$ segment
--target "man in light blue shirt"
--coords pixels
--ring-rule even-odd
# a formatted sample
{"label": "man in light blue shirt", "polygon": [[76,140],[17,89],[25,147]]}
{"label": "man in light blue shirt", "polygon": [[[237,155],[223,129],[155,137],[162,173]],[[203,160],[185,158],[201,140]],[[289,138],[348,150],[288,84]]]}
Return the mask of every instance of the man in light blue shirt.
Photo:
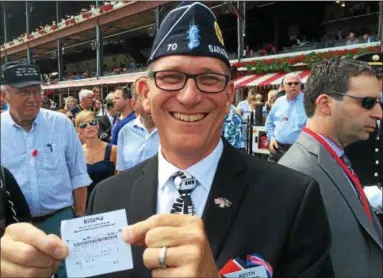
{"label": "man in light blue shirt", "polygon": [[300,77],[294,73],[290,73],[285,76],[284,81],[284,87],[286,94],[276,100],[266,120],[265,126],[269,143],[269,151],[270,149],[269,161],[277,162],[282,156],[296,140],[301,132],[302,129],[305,125],[307,119],[303,103],[303,93],[300,92],[301,84]]}
{"label": "man in light blue shirt", "polygon": [[[38,67],[30,64],[12,63],[4,65],[3,71],[6,87],[6,91],[10,107],[9,111],[4,112],[1,117],[1,163],[10,170],[15,177],[28,203],[33,219],[33,224],[48,234],[60,235],[60,224],[62,220],[71,219],[76,215],[81,216],[85,215],[87,192],[86,186],[90,184],[91,180],[88,175],[83,151],[78,137],[71,121],[63,114],[41,108],[41,98],[40,71]],[[58,277],[66,277],[65,267],[63,263],[58,272]]]}
{"label": "man in light blue shirt", "polygon": [[248,92],[248,98],[238,103],[237,108],[238,113],[241,115],[243,122],[247,122],[250,115],[253,110],[251,107],[250,100],[251,97],[256,95],[257,93],[255,88],[250,88]]}
{"label": "man in light blue shirt", "polygon": [[150,132],[147,128],[143,123],[142,118],[139,114],[136,119],[130,122],[124,126],[121,130],[119,134],[117,148],[117,161],[116,170],[121,171],[126,170],[157,154],[159,146],[159,138],[157,129],[154,127]]}
{"label": "man in light blue shirt", "polygon": [[151,115],[149,111],[145,112],[143,108],[141,97],[136,94],[136,83],[140,78],[133,83],[131,88],[132,98],[137,116],[137,118],[125,125],[119,132],[117,146],[117,161],[116,170],[121,171],[126,170],[157,154],[160,142],[158,132]]}

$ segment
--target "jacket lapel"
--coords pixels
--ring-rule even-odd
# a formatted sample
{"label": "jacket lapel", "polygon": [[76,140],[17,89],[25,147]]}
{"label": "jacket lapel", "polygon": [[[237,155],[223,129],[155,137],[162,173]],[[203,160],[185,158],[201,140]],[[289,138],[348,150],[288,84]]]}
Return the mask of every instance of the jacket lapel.
{"label": "jacket lapel", "polygon": [[377,231],[373,223],[370,222],[357,196],[342,170],[338,164],[331,156],[323,146],[310,136],[303,133],[296,142],[302,145],[311,153],[318,157],[318,165],[324,170],[343,196],[350,208],[354,214],[358,221],[367,232],[382,249],[382,243],[378,236]]}
{"label": "jacket lapel", "polygon": [[[135,180],[132,187],[129,198],[129,203],[127,208],[128,222],[130,225],[144,220],[156,214],[157,198],[158,176],[158,159],[157,155],[145,162],[145,164],[142,169],[142,175]],[[151,277],[150,272],[145,267],[143,261],[143,253],[145,249],[144,247],[136,246],[132,246],[132,253],[134,265],[134,269],[128,272],[127,277]]]}
{"label": "jacket lapel", "polygon": [[131,193],[129,205],[128,210],[128,219],[130,224],[145,220],[155,214],[156,214],[157,200],[158,174],[158,157],[157,155],[147,161],[142,170],[142,175],[134,182]]}
{"label": "jacket lapel", "polygon": [[[214,259],[217,259],[225,239],[234,220],[238,210],[247,185],[244,175],[239,174],[245,170],[245,164],[242,155],[236,150],[224,141],[224,149],[220,160],[217,169],[204,211],[202,218],[205,226],[205,230],[211,247]],[[223,199],[218,198],[225,198],[231,202],[231,205],[221,203]],[[215,203],[217,199],[218,204]]]}

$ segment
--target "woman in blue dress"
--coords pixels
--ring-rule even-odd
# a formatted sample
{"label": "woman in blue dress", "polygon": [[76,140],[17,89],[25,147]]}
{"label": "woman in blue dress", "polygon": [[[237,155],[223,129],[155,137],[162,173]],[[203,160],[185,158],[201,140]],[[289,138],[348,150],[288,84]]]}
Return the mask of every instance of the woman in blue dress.
{"label": "woman in blue dress", "polygon": [[115,174],[116,170],[115,170],[117,154],[117,147],[102,141],[98,137],[99,127],[98,122],[93,112],[85,110],[77,114],[75,121],[76,130],[83,140],[83,148],[85,155],[87,165],[88,173],[93,182],[92,184],[88,186],[88,200],[95,186],[101,181]]}

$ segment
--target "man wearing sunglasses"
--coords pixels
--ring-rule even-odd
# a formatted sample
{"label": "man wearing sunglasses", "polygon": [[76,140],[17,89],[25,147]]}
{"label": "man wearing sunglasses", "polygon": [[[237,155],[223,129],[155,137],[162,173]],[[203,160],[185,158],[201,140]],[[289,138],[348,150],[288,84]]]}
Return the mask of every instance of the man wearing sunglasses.
{"label": "man wearing sunglasses", "polygon": [[297,141],[281,159],[279,163],[309,175],[319,182],[331,227],[332,237],[331,255],[336,277],[383,277],[383,271],[383,236],[381,227],[369,204],[358,175],[354,171],[345,152],[344,148],[354,142],[368,139],[371,133],[375,131],[376,121],[382,119],[382,110],[379,103],[381,88],[375,74],[374,69],[364,62],[344,59],[337,59],[320,62],[312,72],[307,82],[304,97],[304,104],[308,119],[307,124]]}
{"label": "man wearing sunglasses", "polygon": [[[160,145],[157,155],[98,184],[89,201],[89,212],[93,214],[127,208],[127,216],[131,225],[124,230],[123,239],[132,245],[134,269],[108,274],[103,277],[221,277],[229,272],[230,265],[235,265],[233,258],[239,257],[247,263],[249,267],[263,270],[263,276],[286,277],[333,277],[328,254],[330,243],[329,232],[323,204],[317,183],[307,176],[278,165],[269,163],[238,151],[221,138],[223,122],[234,97],[234,86],[230,78],[230,66],[220,28],[212,11],[202,3],[189,1],[180,5],[164,18],[156,36],[149,59],[148,77],[137,81],[137,91],[142,97],[143,110],[151,115],[158,130]],[[12,235],[11,230],[2,241],[2,253],[8,254],[7,258],[1,257],[3,270],[3,260],[13,262],[6,265],[8,275],[26,267],[7,252],[12,246]],[[55,255],[47,248],[41,253],[30,251],[29,256],[36,256],[34,261],[48,261],[52,258],[63,259],[67,253],[67,248]],[[37,238],[30,245],[45,243],[48,237],[33,231]],[[259,268],[249,260],[254,256],[262,259]],[[235,277],[254,277],[251,269],[246,275],[235,275]],[[54,247],[62,246],[62,242],[56,241]],[[20,224],[12,231],[19,230],[24,226]],[[44,271],[42,266],[36,273]]]}
{"label": "man wearing sunglasses", "polygon": [[299,75],[292,73],[288,73],[283,80],[283,86],[285,94],[277,99],[266,119],[265,124],[269,145],[270,154],[268,160],[272,162],[277,162],[296,140],[306,122],[306,116],[303,104],[303,94],[301,91],[301,81]]}
{"label": "man wearing sunglasses", "polygon": [[[382,226],[383,224],[382,192],[383,180],[383,129],[381,121],[378,119],[375,132],[371,133],[368,140],[359,141],[349,145],[344,149],[349,158],[354,169],[360,179],[371,205],[374,209],[380,219]],[[371,65],[375,70],[382,93],[383,90],[383,53],[367,53],[356,58],[357,60],[364,61]],[[382,103],[382,95],[381,93],[380,100]]]}

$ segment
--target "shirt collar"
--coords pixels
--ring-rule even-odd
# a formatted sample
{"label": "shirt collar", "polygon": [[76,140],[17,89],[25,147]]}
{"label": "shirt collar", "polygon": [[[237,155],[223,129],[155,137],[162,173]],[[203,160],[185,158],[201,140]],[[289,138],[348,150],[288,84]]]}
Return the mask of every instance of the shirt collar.
{"label": "shirt collar", "polygon": [[[40,124],[42,120],[42,114],[41,116],[42,112],[40,111],[44,108],[40,108],[40,110],[37,115],[32,125],[32,127],[33,127]],[[22,128],[21,126],[14,121],[8,109],[7,113],[8,113],[9,120],[11,123],[11,124],[13,127]]]}
{"label": "shirt collar", "polygon": [[133,127],[139,127],[145,129],[146,129],[143,124],[142,125],[141,119],[139,115],[137,115],[137,116],[133,121]]}
{"label": "shirt collar", "polygon": [[214,151],[202,160],[196,163],[185,170],[181,170],[166,160],[163,155],[160,146],[158,153],[158,174],[159,188],[162,189],[170,178],[174,174],[178,171],[185,171],[194,177],[202,186],[208,193],[211,187],[216,170],[221,156],[223,151],[223,143],[221,138]]}
{"label": "shirt collar", "polygon": [[284,96],[288,102],[294,102],[301,99],[303,97],[303,93],[301,92],[299,92],[294,99],[290,100],[287,96],[287,94],[284,95]]}
{"label": "shirt collar", "polygon": [[321,136],[324,139],[337,155],[338,157],[342,157],[340,156],[344,155],[344,151],[342,147],[341,149],[334,141],[329,138],[318,133],[320,137]]}

